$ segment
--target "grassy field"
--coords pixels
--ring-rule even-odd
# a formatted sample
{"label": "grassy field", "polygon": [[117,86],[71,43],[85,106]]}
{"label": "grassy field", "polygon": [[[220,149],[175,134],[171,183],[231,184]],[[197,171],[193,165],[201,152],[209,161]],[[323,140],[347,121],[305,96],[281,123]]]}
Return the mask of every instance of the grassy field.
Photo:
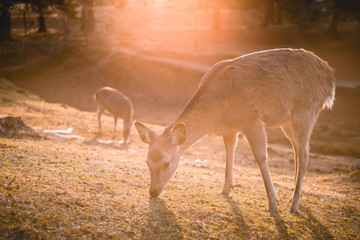
{"label": "grassy field", "polygon": [[[163,125],[174,119],[194,92],[203,72],[166,63],[166,60],[209,66],[220,60],[259,50],[277,47],[299,47],[297,30],[293,25],[263,29],[255,26],[253,15],[244,18],[238,11],[223,10],[223,29],[219,32],[210,30],[212,11],[198,12],[199,30],[194,30],[194,13],[156,9],[96,7],[97,29],[92,37],[78,33],[78,23],[69,22],[73,34],[69,38],[51,33],[61,27],[58,22],[48,19],[50,34],[47,38],[34,32],[23,41],[11,43],[9,54],[1,56],[0,63],[4,65],[0,72],[13,82],[0,78],[0,115],[20,116],[27,125],[36,129],[36,133],[20,131],[7,135],[0,135],[0,239],[360,239],[360,176],[349,177],[350,168],[360,156],[360,109],[358,105],[360,98],[360,88],[337,88],[334,109],[321,113],[312,135],[310,159],[304,183],[300,210],[298,214],[289,214],[290,203],[294,182],[293,154],[288,141],[279,130],[269,130],[269,165],[278,198],[278,213],[273,215],[267,212],[267,198],[261,176],[246,141],[240,137],[235,159],[235,183],[228,198],[220,194],[224,183],[225,151],[221,137],[207,136],[187,150],[175,174],[159,198],[149,198],[150,175],[145,161],[147,148],[132,129],[133,142],[127,147],[117,142],[107,143],[92,140],[98,130],[96,114],[92,94],[96,89],[105,85],[115,87],[130,97],[134,101],[136,119],[147,123],[159,133]],[[308,43],[310,49],[334,66],[339,81],[358,81],[359,37],[347,37],[342,41],[324,41],[323,33],[318,31]],[[82,136],[84,140],[60,138],[43,132],[46,130],[64,130],[71,127],[75,135]],[[104,141],[112,138],[113,120],[111,116],[103,115]],[[21,18],[13,25],[18,28],[12,35],[21,34]],[[148,58],[166,58],[162,64]]]}
{"label": "grassy field", "polygon": [[[273,145],[269,146],[269,163],[278,198],[279,214],[272,215],[267,212],[267,198],[259,171],[244,140],[240,139],[235,160],[235,184],[228,198],[219,194],[224,182],[224,165],[225,153],[221,138],[214,136],[205,137],[187,151],[175,175],[159,198],[151,199],[148,194],[149,174],[145,161],[147,147],[139,141],[134,129],[132,133],[134,141],[126,148],[117,143],[108,144],[91,141],[97,129],[96,113],[84,112],[62,104],[49,104],[33,94],[16,87],[2,78],[0,85],[1,114],[21,117],[27,125],[37,128],[42,138],[19,132],[16,138],[0,138],[0,239],[97,239],[101,238],[128,239],[207,239],[211,238],[230,239],[357,239],[360,232],[360,213],[359,209],[360,197],[359,177],[350,178],[348,174],[350,166],[354,163],[354,159],[350,158],[312,154],[305,179],[300,213],[292,215],[288,212],[293,183],[293,163],[291,149]],[[44,134],[43,129],[66,129],[74,127],[74,134],[83,136],[86,140],[67,140]],[[104,115],[105,139],[112,137],[112,118]],[[155,130],[161,129],[154,125]]]}

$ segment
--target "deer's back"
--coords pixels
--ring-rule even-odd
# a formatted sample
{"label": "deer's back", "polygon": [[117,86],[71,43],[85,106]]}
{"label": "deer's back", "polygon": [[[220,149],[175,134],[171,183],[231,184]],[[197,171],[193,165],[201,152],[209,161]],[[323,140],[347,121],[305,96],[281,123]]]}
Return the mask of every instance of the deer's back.
{"label": "deer's back", "polygon": [[133,110],[133,106],[132,105],[131,100],[122,93],[115,89],[108,87],[104,87],[99,89],[94,93],[94,98],[97,103],[105,107],[106,110],[115,115],[124,117],[130,115],[132,115]]}
{"label": "deer's back", "polygon": [[325,62],[310,52],[301,49],[297,50],[287,49],[276,49],[247,55],[234,59],[221,62],[215,65],[205,74],[197,91],[189,103],[188,108],[184,112],[197,108],[204,112],[217,109],[213,115],[223,117],[222,121],[230,121],[238,122],[260,117],[270,126],[275,125],[280,125],[289,118],[292,111],[303,109],[321,109],[322,107],[329,98],[333,98],[334,84],[335,80],[331,69]]}

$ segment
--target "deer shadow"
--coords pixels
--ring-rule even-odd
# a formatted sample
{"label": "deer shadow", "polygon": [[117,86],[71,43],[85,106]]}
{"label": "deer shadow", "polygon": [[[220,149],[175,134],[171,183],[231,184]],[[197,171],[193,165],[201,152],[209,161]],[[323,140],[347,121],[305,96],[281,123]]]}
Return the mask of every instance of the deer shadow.
{"label": "deer shadow", "polygon": [[223,196],[230,206],[235,217],[235,223],[237,227],[237,234],[241,235],[240,239],[247,239],[251,237],[248,230],[249,228],[244,219],[239,206],[238,203],[228,196],[223,195]]}
{"label": "deer shadow", "polygon": [[288,228],[285,223],[281,216],[280,216],[278,212],[276,212],[272,214],[271,215],[275,223],[275,225],[277,229],[279,235],[279,239],[292,239],[296,237],[294,236],[290,236],[288,232]]}
{"label": "deer shadow", "polygon": [[[329,231],[327,227],[326,227],[315,218],[312,214],[310,210],[304,207],[300,206],[300,208],[301,212],[294,214],[299,218],[301,218],[305,220],[305,224],[312,233],[313,234],[311,234],[314,239],[334,239],[334,238]],[[273,214],[272,215],[272,219],[273,218],[279,235],[279,239],[293,239],[299,237],[288,233],[288,228],[281,216],[280,217],[279,213],[275,213]]]}
{"label": "deer shadow", "polygon": [[312,235],[314,238],[315,239],[329,239],[327,240],[334,239],[334,238],[327,227],[324,226],[319,220],[314,217],[309,209],[305,207],[300,206],[300,208],[301,212],[296,214],[302,219],[306,220],[306,226],[312,231]]}
{"label": "deer shadow", "polygon": [[105,148],[109,148],[119,150],[128,150],[129,147],[128,144],[125,143],[121,141],[120,142],[118,141],[113,140],[107,141],[103,141],[97,139],[97,138],[93,138],[89,140],[84,140],[82,143],[89,145],[95,146],[99,146]]}
{"label": "deer shadow", "polygon": [[146,227],[142,229],[142,234],[141,239],[183,239],[184,237],[178,224],[176,219],[176,215],[170,210],[168,208],[163,200],[158,198],[150,198],[149,203],[150,209],[147,216],[148,220]]}

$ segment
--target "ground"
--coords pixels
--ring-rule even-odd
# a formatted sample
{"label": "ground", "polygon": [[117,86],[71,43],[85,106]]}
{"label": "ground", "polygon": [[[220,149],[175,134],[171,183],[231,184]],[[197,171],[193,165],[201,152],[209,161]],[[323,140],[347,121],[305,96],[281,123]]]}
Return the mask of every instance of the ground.
{"label": "ground", "polygon": [[[141,143],[133,129],[132,134],[134,140],[127,148],[116,142],[109,144],[92,141],[97,128],[96,113],[84,112],[63,104],[50,104],[30,92],[20,89],[3,79],[1,85],[2,114],[22,117],[25,124],[34,128],[44,137],[19,136],[19,138],[0,138],[1,154],[0,183],[0,231],[3,239],[34,239],[47,238],[56,239],[103,238],[126,239],[196,239],[203,238],[254,239],[292,239],[296,238],[325,239],[356,239],[360,231],[359,197],[360,190],[358,177],[349,178],[349,169],[354,162],[353,158],[311,154],[299,214],[292,214],[288,212],[293,183],[293,164],[291,148],[269,144],[269,163],[278,199],[279,212],[273,215],[267,212],[267,199],[261,176],[245,140],[241,138],[236,151],[235,166],[235,184],[228,198],[220,194],[224,180],[224,163],[225,153],[221,138],[214,136],[207,136],[188,149],[175,175],[159,198],[151,199],[148,194],[149,174],[145,161],[147,146]],[[66,129],[74,126],[74,134],[83,136],[86,140],[72,140],[60,138],[44,133],[44,129]],[[112,118],[104,115],[105,139],[112,136]],[[161,127],[153,125],[157,132]]]}
{"label": "ground", "polygon": [[[254,51],[276,47],[298,47],[296,27],[288,26],[278,28],[260,29],[255,27],[253,15],[238,18],[236,11],[224,11],[223,29],[219,32],[209,30],[209,12],[199,11],[198,38],[196,42],[192,13],[157,9],[100,7],[96,9],[98,31],[84,38],[79,32],[68,38],[59,34],[40,35],[33,33],[20,43],[25,48],[13,47],[19,54],[14,58],[2,57],[0,74],[6,78],[0,78],[0,115],[21,116],[25,124],[35,129],[38,134],[21,131],[11,135],[1,135],[0,143],[0,239],[236,239],[357,239],[360,232],[360,176],[349,177],[350,168],[360,156],[360,122],[359,93],[358,42],[355,38],[323,44],[321,36],[309,48],[335,66],[339,84],[336,91],[336,101],[332,111],[323,111],[314,129],[311,142],[311,153],[304,184],[299,214],[289,214],[290,200],[294,183],[293,154],[289,143],[280,130],[269,130],[269,164],[278,199],[278,214],[267,213],[267,199],[261,176],[246,141],[240,135],[235,160],[235,183],[228,198],[220,194],[224,183],[225,151],[221,137],[210,135],[202,139],[187,150],[176,173],[159,198],[151,199],[148,193],[150,181],[149,172],[145,161],[147,148],[132,129],[133,141],[127,147],[117,142],[106,142],[112,137],[113,119],[108,115],[103,115],[104,136],[98,141],[93,140],[98,130],[95,106],[92,95],[95,90],[106,85],[119,89],[131,98],[135,107],[135,118],[148,124],[158,132],[177,116],[193,93],[205,70],[217,61]],[[64,130],[71,127],[74,135],[82,136],[84,140],[61,138],[44,132],[44,130]],[[49,21],[50,33],[55,32],[56,21]],[[24,57],[25,63],[17,65],[18,57]],[[21,22],[19,18],[18,27],[16,33],[21,33]],[[71,21],[72,32],[77,25]],[[121,133],[121,122],[117,130]]]}

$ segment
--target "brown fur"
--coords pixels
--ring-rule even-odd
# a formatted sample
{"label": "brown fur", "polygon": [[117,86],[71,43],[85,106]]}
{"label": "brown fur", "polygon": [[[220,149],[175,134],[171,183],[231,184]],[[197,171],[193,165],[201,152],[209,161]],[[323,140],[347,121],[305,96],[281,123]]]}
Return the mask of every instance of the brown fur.
{"label": "brown fur", "polygon": [[131,126],[132,128],[134,110],[133,105],[130,99],[116,89],[108,87],[104,87],[97,90],[94,94],[94,98],[96,103],[98,107],[97,114],[98,112],[99,133],[101,136],[102,132],[101,122],[100,120],[102,113],[106,110],[111,113],[114,117],[114,134],[113,138],[117,137],[116,136],[116,130],[117,118],[119,117],[123,118],[123,133],[124,143],[126,143],[127,139],[130,134]]}
{"label": "brown fur", "polygon": [[[261,171],[269,201],[269,209],[273,212],[277,210],[275,192],[267,165],[266,136],[265,127],[281,127],[293,145],[295,158],[295,167],[296,183],[290,211],[296,212],[299,206],[303,179],[309,155],[309,140],[313,126],[319,113],[325,106],[332,108],[335,92],[335,80],[332,69],[322,60],[314,54],[302,49],[275,49],[266,51],[257,52],[229,60],[221,61],[210,68],[201,81],[197,90],[178,118],[166,128],[163,134],[155,136],[150,144],[149,153],[162,147],[157,144],[167,138],[185,138],[184,143],[179,146],[175,144],[166,147],[169,156],[163,158],[177,166],[180,157],[185,150],[201,137],[212,132],[223,136],[226,149],[226,174],[223,194],[229,194],[233,179],[233,165],[234,151],[237,141],[237,133],[241,131],[246,137],[252,150],[255,159]],[[151,184],[161,186],[154,190],[152,195],[160,194],[169,178],[168,177],[160,184]],[[184,125],[184,131],[176,126]],[[144,128],[140,128],[139,130],[144,132]],[[175,128],[179,129],[173,134]],[[147,160],[151,162],[151,158]]]}

